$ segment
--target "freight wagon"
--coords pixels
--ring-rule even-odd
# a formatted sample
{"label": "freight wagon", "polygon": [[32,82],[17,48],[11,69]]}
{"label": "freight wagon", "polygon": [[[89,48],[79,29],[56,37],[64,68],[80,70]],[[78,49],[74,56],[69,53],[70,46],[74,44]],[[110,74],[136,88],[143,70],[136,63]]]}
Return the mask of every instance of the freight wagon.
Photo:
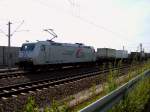
{"label": "freight wagon", "polygon": [[127,59],[128,57],[128,51],[124,50],[116,50],[116,58],[119,59]]}
{"label": "freight wagon", "polygon": [[115,60],[116,56],[116,50],[115,49],[107,48],[97,48],[97,50],[96,54],[97,60],[99,63],[106,62],[111,62]]}
{"label": "freight wagon", "polygon": [[97,48],[97,52],[95,52],[95,50],[93,47],[84,45],[80,43],[71,44],[69,43],[60,43],[52,41],[37,41],[39,42],[29,43],[24,43],[21,48],[19,54],[19,64],[18,62],[19,67],[27,69],[40,69],[68,66],[74,66],[89,65],[94,64],[101,65],[104,63],[106,63],[106,65],[110,65],[107,63],[117,63],[121,60],[123,60],[123,62],[131,62],[133,59],[140,60],[145,58],[145,56],[149,57],[149,54],[145,55],[145,53],[131,52],[130,56],[126,50],[119,50],[108,48]]}
{"label": "freight wagon", "polygon": [[[9,63],[11,66],[11,67],[15,67],[15,63],[19,62],[18,61],[19,49],[21,48],[17,47],[10,47],[10,53],[9,55],[8,48],[7,46],[0,46],[0,65],[1,67],[5,67],[8,66]],[[10,63],[9,61],[10,58]]]}
{"label": "freight wagon", "polygon": [[145,60],[146,56],[146,53],[142,52],[132,52],[130,53],[128,59],[129,57],[130,62],[136,61],[140,61]]}

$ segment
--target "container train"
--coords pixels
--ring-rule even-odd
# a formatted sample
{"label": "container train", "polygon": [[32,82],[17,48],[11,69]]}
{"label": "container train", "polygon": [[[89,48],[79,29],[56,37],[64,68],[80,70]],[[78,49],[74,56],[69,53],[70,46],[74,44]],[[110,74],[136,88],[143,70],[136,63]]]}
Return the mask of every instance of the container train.
{"label": "container train", "polygon": [[74,44],[64,43],[59,43],[51,41],[38,41],[40,42],[32,43],[27,43],[23,44],[20,50],[19,55],[19,65],[20,67],[29,68],[33,68],[58,67],[71,65],[87,64],[95,62],[96,58],[95,55],[95,51],[93,47],[83,45],[83,44],[78,43]]}
{"label": "container train", "polygon": [[60,43],[52,41],[46,40],[48,41],[40,41],[33,43],[24,43],[20,49],[19,54],[19,59],[18,66],[22,68],[31,70],[32,69],[40,69],[68,66],[84,65],[101,63],[106,62],[112,62],[115,60],[120,60],[120,59],[124,60],[128,60],[129,56],[131,58],[126,50],[118,50],[107,48],[98,48],[96,53],[94,47],[90,46],[87,46],[83,44],[79,43],[72,44],[68,43]]}

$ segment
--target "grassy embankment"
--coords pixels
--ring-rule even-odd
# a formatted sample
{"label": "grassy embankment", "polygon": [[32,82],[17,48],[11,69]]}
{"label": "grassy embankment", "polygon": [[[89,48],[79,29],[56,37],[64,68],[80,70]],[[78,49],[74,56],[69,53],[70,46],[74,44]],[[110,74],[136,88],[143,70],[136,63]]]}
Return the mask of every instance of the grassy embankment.
{"label": "grassy embankment", "polygon": [[[119,86],[130,80],[134,77],[142,73],[146,70],[150,69],[150,61],[148,61],[143,64],[143,65],[136,67],[132,65],[131,66],[127,75],[123,76],[119,76],[120,72],[120,70],[116,70],[114,71],[110,70],[109,74],[106,81],[101,85],[102,89],[103,90],[98,93],[96,91],[96,84],[94,83],[90,90],[92,93],[92,94],[89,99],[73,108],[68,107],[68,103],[70,102],[61,103],[61,104],[55,101],[53,101],[50,108],[48,107],[44,108],[44,112],[75,112],[88,105],[105,95],[110,92],[117,88]],[[138,86],[137,85],[137,90],[135,87],[135,92],[134,91],[129,94],[132,94],[127,96],[127,100],[121,102],[118,106],[114,107],[111,111],[112,111],[116,112],[118,108],[119,109],[127,109],[126,107],[129,106],[128,109],[130,110],[131,110],[130,108],[136,109],[135,105],[137,105],[140,109],[140,106],[138,105],[142,105],[141,108],[145,105],[146,102],[148,97],[146,92],[142,95],[146,96],[144,97],[141,99],[140,99],[134,104],[134,102],[132,102],[140,96],[142,92],[142,88],[143,88],[145,92],[147,90],[148,84],[147,86],[148,82],[146,81],[145,80],[143,85],[143,82],[142,85],[140,83],[138,84],[142,86]],[[34,100],[34,98],[29,98],[29,99],[26,105],[25,104],[24,112],[39,112],[40,110],[39,108],[36,104]],[[127,105],[127,101],[132,98],[133,98],[133,100],[128,104],[132,104],[131,106]],[[121,61],[118,65],[119,68],[121,65]],[[138,93],[140,94],[133,95],[134,93]],[[145,83],[146,86],[144,86]],[[120,112],[120,110],[117,111]],[[72,99],[71,97],[70,99]],[[133,106],[132,105],[135,104]],[[123,104],[123,108],[122,106]],[[132,110],[131,112],[133,112]],[[111,68],[111,65],[110,66]]]}

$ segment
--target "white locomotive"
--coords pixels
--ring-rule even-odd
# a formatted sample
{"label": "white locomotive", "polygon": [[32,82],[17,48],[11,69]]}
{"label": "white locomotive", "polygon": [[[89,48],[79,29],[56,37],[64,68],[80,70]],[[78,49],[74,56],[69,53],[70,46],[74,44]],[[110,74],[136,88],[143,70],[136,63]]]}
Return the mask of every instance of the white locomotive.
{"label": "white locomotive", "polygon": [[28,68],[37,67],[35,68],[48,66],[50,67],[59,66],[69,65],[82,64],[94,62],[96,61],[95,49],[94,48],[90,46],[86,46],[82,44],[78,43],[74,44],[64,43],[59,43],[51,41],[37,41],[39,42],[31,43],[24,43],[21,48],[19,52],[19,66],[22,67]]}

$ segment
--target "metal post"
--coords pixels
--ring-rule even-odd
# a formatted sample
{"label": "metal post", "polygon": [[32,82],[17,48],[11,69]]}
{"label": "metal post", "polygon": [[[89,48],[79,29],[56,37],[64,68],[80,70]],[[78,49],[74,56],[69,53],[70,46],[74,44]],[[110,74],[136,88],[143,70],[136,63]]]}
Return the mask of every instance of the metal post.
{"label": "metal post", "polygon": [[10,32],[11,32],[10,29],[10,25],[13,23],[9,22],[8,25],[8,46],[10,49],[10,39],[11,35]]}
{"label": "metal post", "polygon": [[12,63],[11,64],[11,59],[12,57],[10,48],[11,46],[11,38],[16,31],[17,33],[17,31],[21,26],[24,22],[23,20],[22,23],[14,30],[15,31],[11,33],[11,24],[13,24],[9,21],[7,25],[8,25],[8,33],[7,35],[4,31],[3,33],[3,30],[0,29],[0,33],[1,32],[6,36],[8,37],[8,50],[6,58],[7,56],[7,61],[6,65],[8,62],[8,68],[10,68]]}
{"label": "metal post", "polygon": [[10,60],[11,56],[10,58],[10,52],[11,40],[11,24],[12,24],[9,20],[8,25],[8,66],[10,69],[11,65],[11,58]]}
{"label": "metal post", "polygon": [[142,43],[140,43],[140,51],[142,54]]}

